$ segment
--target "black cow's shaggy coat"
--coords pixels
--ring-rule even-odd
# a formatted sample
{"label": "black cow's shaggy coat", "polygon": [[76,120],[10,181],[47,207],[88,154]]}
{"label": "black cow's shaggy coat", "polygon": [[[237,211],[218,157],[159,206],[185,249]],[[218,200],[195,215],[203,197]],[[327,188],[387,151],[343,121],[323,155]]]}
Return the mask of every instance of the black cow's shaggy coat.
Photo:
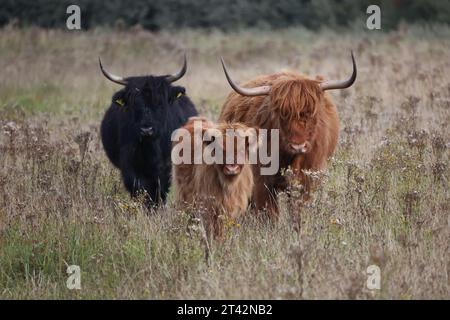
{"label": "black cow's shaggy coat", "polygon": [[174,130],[184,125],[189,117],[197,115],[196,108],[186,95],[183,87],[172,85],[166,76],[143,76],[125,78],[126,83],[125,88],[115,93],[112,100],[112,104],[106,112],[101,125],[101,138],[106,154],[113,164],[120,169],[125,187],[133,197],[143,191],[147,194],[146,204],[150,205],[165,201],[169,187],[171,167],[171,135]]}

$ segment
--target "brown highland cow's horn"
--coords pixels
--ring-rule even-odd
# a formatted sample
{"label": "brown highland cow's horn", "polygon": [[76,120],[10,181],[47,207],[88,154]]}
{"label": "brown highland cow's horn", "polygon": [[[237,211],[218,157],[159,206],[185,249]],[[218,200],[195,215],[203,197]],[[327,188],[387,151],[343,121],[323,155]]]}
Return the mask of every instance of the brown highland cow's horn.
{"label": "brown highland cow's horn", "polygon": [[351,55],[353,67],[353,72],[350,78],[346,80],[340,81],[325,81],[320,84],[320,87],[323,91],[337,89],[344,89],[349,87],[352,86],[356,79],[357,75],[357,68],[353,52],[352,50]]}
{"label": "brown highland cow's horn", "polygon": [[187,68],[187,61],[186,52],[184,55],[184,59],[182,68],[181,69],[177,74],[173,75],[168,75],[166,79],[167,79],[168,82],[174,82],[182,78],[186,72]]}
{"label": "brown highland cow's horn", "polygon": [[115,83],[120,84],[125,86],[127,85],[127,81],[122,77],[114,75],[108,72],[103,68],[102,63],[100,57],[99,58],[99,62],[100,68],[104,76],[111,81]]}
{"label": "brown highland cow's horn", "polygon": [[244,96],[255,96],[268,95],[270,91],[271,87],[269,86],[262,86],[251,88],[245,88],[241,87],[234,82],[229,75],[224,61],[221,57],[221,61],[224,71],[225,75],[231,87],[238,93]]}

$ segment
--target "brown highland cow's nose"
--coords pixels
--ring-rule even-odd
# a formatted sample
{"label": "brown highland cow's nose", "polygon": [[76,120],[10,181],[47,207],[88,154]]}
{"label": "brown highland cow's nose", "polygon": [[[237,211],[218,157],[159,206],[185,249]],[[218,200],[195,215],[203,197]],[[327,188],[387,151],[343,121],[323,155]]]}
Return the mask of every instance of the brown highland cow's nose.
{"label": "brown highland cow's nose", "polygon": [[308,152],[309,146],[309,142],[305,142],[302,144],[289,143],[289,147],[292,148],[290,149],[297,153],[304,153]]}

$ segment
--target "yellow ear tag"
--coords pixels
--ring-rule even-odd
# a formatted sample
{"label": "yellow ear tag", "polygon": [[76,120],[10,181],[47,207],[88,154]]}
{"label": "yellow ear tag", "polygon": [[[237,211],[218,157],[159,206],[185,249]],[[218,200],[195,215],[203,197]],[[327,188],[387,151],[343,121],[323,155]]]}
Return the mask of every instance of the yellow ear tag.
{"label": "yellow ear tag", "polygon": [[182,96],[184,94],[180,92],[178,93],[176,98],[178,98]]}
{"label": "yellow ear tag", "polygon": [[124,106],[125,104],[125,102],[121,99],[117,99],[115,102],[121,106]]}

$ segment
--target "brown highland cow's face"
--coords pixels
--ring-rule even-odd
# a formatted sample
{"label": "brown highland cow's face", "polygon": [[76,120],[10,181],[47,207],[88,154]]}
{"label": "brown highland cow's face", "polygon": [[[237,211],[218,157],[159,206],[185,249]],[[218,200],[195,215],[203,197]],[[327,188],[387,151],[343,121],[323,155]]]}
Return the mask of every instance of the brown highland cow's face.
{"label": "brown highland cow's face", "polygon": [[322,107],[323,91],[321,90],[317,81],[286,77],[276,82],[272,85],[269,97],[270,101],[268,107],[272,118],[271,122],[280,129],[280,151],[293,155],[310,153],[316,133],[318,110]]}
{"label": "brown highland cow's face", "polygon": [[280,132],[280,146],[283,150],[285,152],[292,155],[303,154],[309,153],[311,150],[315,136],[317,122],[317,118],[303,118],[298,120],[290,120],[285,126],[281,125]]}

